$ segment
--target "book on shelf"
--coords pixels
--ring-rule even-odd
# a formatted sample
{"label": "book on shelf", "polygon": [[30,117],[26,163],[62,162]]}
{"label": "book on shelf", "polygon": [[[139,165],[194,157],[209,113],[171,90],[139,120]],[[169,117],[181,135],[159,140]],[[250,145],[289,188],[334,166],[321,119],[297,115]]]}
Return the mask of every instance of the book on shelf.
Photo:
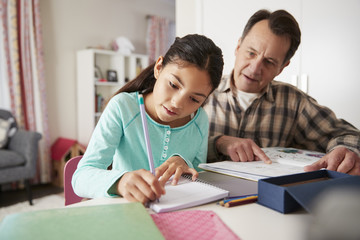
{"label": "book on shelf", "polygon": [[262,148],[266,155],[272,160],[272,164],[267,164],[262,161],[242,162],[224,161],[212,163],[203,163],[198,166],[200,168],[207,171],[211,171],[228,175],[243,178],[250,180],[257,181],[264,178],[286,175],[304,172],[304,167],[317,161],[326,154],[323,153],[293,148],[273,147]]}
{"label": "book on shelf", "polygon": [[177,185],[171,185],[171,179],[167,182],[165,186],[166,194],[161,197],[159,201],[155,201],[150,203],[150,208],[159,213],[164,212],[168,212],[182,209],[196,206],[215,201],[223,198],[229,196],[229,191],[220,188],[198,179],[194,181],[191,180],[191,175],[182,175]]}
{"label": "book on shelf", "polygon": [[102,112],[104,105],[104,101],[105,103],[104,97],[100,94],[96,94],[95,99],[95,112]]}

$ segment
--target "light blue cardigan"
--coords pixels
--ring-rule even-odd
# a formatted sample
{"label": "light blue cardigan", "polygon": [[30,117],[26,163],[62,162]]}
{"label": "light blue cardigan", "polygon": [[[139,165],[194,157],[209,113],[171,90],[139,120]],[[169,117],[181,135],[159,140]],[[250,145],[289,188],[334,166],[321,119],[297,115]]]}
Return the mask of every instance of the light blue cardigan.
{"label": "light blue cardigan", "polygon": [[[84,155],[79,164],[77,169],[72,178],[72,183],[75,193],[81,197],[92,198],[107,196],[113,196],[108,192],[112,186],[124,173],[140,169],[149,169],[148,161],[141,118],[137,97],[138,93],[134,92],[132,93],[121,93],[115,96],[110,100],[93,132],[91,139]],[[196,114],[190,122],[183,126],[175,128],[157,123],[147,113],[148,127],[155,167],[159,166],[172,156],[177,155],[182,157],[190,167],[197,169],[198,164],[206,161],[207,152],[208,130],[209,125],[207,115],[203,109],[200,107]],[[112,170],[106,170],[112,163]]]}

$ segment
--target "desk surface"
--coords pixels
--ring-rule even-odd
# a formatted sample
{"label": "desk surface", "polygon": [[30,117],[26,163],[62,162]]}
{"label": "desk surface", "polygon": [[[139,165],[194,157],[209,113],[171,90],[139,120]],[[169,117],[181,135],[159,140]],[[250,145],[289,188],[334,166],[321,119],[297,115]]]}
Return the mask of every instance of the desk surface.
{"label": "desk surface", "polygon": [[[289,214],[283,214],[270,209],[256,203],[228,208],[222,207],[215,202],[187,209],[206,210],[214,211],[232,230],[236,234],[243,240],[269,239],[286,240],[291,239],[295,240],[305,239],[306,228],[311,216],[304,211],[300,211]],[[93,199],[70,205],[68,207],[74,207],[98,205],[105,204],[124,203],[128,202],[122,198],[99,198],[97,199]],[[147,209],[150,214],[154,213],[151,209]],[[244,184],[249,185],[245,181]]]}

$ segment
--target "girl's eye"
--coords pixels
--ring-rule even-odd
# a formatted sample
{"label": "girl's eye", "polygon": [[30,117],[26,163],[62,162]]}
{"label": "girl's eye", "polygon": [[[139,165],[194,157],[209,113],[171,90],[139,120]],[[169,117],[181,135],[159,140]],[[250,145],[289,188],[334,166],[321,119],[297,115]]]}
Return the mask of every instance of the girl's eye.
{"label": "girl's eye", "polygon": [[169,84],[172,88],[177,89],[178,89],[178,87],[170,81],[169,80]]}
{"label": "girl's eye", "polygon": [[201,102],[196,99],[192,97],[190,97],[191,101],[192,101],[196,103],[200,103]]}

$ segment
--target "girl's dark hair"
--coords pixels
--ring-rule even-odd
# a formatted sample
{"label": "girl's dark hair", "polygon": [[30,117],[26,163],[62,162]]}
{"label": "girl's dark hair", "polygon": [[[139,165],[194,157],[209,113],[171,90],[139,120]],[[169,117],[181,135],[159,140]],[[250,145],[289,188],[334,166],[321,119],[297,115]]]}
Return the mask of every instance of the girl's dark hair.
{"label": "girl's dark hair", "polygon": [[279,10],[272,12],[262,9],[253,14],[248,21],[245,27],[242,35],[242,39],[244,39],[250,31],[253,26],[260,21],[265,20],[269,20],[269,27],[274,34],[280,36],[285,36],[289,37],[290,41],[290,47],[284,59],[283,64],[290,60],[297,50],[301,40],[301,32],[298,24],[295,18],[291,14],[284,10]]}
{"label": "girl's dark hair", "polygon": [[[221,49],[215,45],[212,40],[202,35],[194,34],[188,35],[181,38],[177,37],[165,55],[162,64],[163,69],[168,63],[175,63],[185,65],[194,65],[201,70],[207,71],[211,80],[212,90],[218,87],[222,76],[223,67],[224,63]],[[143,93],[147,93],[152,92],[156,81],[154,74],[154,70],[155,62],[142,71],[136,78],[129,82],[116,92],[115,95],[121,92],[132,92],[139,91]]]}

